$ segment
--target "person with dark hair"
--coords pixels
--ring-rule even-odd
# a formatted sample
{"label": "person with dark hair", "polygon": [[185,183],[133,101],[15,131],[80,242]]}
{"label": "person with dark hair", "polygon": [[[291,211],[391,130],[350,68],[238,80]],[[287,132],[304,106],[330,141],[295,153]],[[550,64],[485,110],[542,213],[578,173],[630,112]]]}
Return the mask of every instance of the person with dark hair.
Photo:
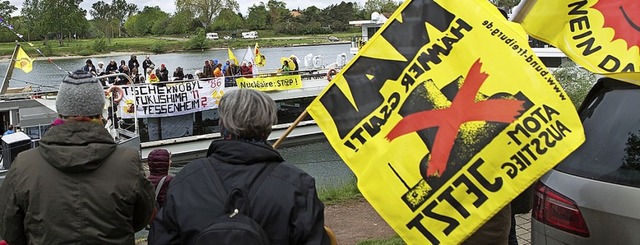
{"label": "person with dark hair", "polygon": [[148,72],[148,69],[154,70],[155,69],[155,65],[154,62],[152,62],[149,55],[146,55],[146,57],[142,64],[143,70],[145,73],[145,79],[148,80],[149,76],[146,75],[151,73]]}
{"label": "person with dark hair", "polygon": [[6,131],[2,134],[4,135],[2,136],[7,135],[15,133],[13,125],[9,125],[7,131]]}
{"label": "person with dark hair", "polygon": [[[149,235],[149,244],[193,244],[197,236],[212,223],[215,217],[229,216],[225,209],[226,196],[221,198],[218,187],[237,193],[241,189],[251,201],[246,208],[246,215],[256,222],[266,235],[271,244],[330,244],[330,239],[324,228],[324,204],[318,199],[314,178],[292,164],[285,162],[282,156],[266,141],[277,120],[276,104],[265,92],[249,89],[230,90],[222,96],[218,107],[222,139],[213,141],[209,147],[206,158],[195,160],[187,164],[174,178],[167,194],[165,206],[159,212],[153,222]],[[216,181],[210,176],[217,176]]]}
{"label": "person with dark hair", "polygon": [[87,59],[85,65],[84,67],[83,65],[83,70],[88,72],[94,75],[96,75],[96,69],[91,60],[89,59]]}
{"label": "person with dark hair", "polygon": [[177,67],[174,72],[173,75],[173,79],[177,81],[183,80],[185,76],[183,70],[183,68],[179,67]]}
{"label": "person with dark hair", "polygon": [[134,70],[132,69],[137,67],[138,71],[140,66],[136,56],[136,55],[131,54],[130,59],[128,62],[128,66],[130,70]]}
{"label": "person with dark hair", "polygon": [[12,164],[0,189],[0,236],[12,245],[29,244],[109,244],[118,245],[135,243],[135,232],[144,228],[149,222],[153,208],[153,190],[151,184],[144,175],[138,151],[119,146],[104,127],[102,117],[105,101],[104,91],[97,79],[87,72],[79,70],[64,78],[60,86],[56,101],[56,108],[59,116],[41,139],[38,147],[19,153]]}

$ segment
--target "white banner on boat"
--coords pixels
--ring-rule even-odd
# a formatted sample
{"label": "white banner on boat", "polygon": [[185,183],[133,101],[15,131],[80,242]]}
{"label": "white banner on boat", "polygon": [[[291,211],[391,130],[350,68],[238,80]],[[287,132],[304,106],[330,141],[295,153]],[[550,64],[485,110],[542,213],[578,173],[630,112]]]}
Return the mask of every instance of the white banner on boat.
{"label": "white banner on boat", "polygon": [[164,84],[146,84],[131,86],[120,86],[124,91],[124,95],[118,106],[118,112],[122,118],[134,118],[134,111],[138,118],[149,118],[182,115],[200,111],[208,110],[217,108],[220,99],[224,93],[224,77],[220,77],[205,81],[191,81],[178,83]]}

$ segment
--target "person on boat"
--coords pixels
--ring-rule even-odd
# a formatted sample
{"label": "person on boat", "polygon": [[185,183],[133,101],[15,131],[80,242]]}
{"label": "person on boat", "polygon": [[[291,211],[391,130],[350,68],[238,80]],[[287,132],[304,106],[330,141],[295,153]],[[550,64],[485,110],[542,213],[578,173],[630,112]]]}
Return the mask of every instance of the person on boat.
{"label": "person on boat", "polygon": [[289,75],[290,71],[290,67],[288,61],[285,60],[283,63],[282,67],[281,68],[281,74],[284,75]]}
{"label": "person on boat", "polygon": [[144,71],[147,71],[147,69],[155,69],[155,64],[150,60],[150,56],[148,55],[146,55],[146,57],[144,61],[143,62],[142,66]]}
{"label": "person on boat", "polygon": [[210,61],[206,60],[205,61],[202,73],[202,76],[199,78],[205,78],[212,77],[213,75],[214,68],[211,64]]}
{"label": "person on boat", "polygon": [[134,67],[138,69],[139,69],[140,66],[138,61],[137,60],[137,56],[132,54],[130,57],[130,60],[128,62],[128,66],[132,71]]}
{"label": "person on boat", "polygon": [[226,92],[221,98],[218,109],[222,139],[213,141],[208,149],[206,158],[195,160],[187,164],[183,168],[173,179],[167,194],[165,205],[158,213],[153,222],[149,235],[149,244],[192,244],[199,233],[208,226],[214,218],[225,214],[224,205],[226,199],[219,198],[211,177],[212,171],[218,175],[224,189],[228,191],[238,188],[247,190],[259,174],[266,170],[262,183],[257,186],[249,207],[250,217],[263,228],[272,244],[329,244],[330,240],[324,228],[324,205],[318,198],[314,178],[294,165],[286,162],[282,157],[267,141],[273,125],[277,122],[276,104],[266,93],[251,89],[238,89]]}
{"label": "person on boat", "polygon": [[143,174],[140,158],[136,150],[119,146],[104,127],[102,114],[105,103],[104,91],[97,79],[87,72],[78,70],[64,78],[60,86],[56,101],[56,108],[59,116],[41,139],[38,147],[18,153],[0,189],[0,236],[12,245],[29,244],[109,244],[118,245],[135,243],[135,232],[144,228],[149,222],[153,209],[153,189],[151,184]]}
{"label": "person on boat", "polygon": [[164,81],[169,81],[169,73],[168,68],[167,70],[165,63],[161,64],[159,69],[156,71],[156,75],[158,76],[159,81],[163,82]]}
{"label": "person on boat", "polygon": [[[105,70],[106,74],[114,74],[118,72],[118,67],[115,61],[116,60],[111,59],[108,65],[107,65]],[[114,77],[110,77],[108,78],[109,84],[113,84],[115,82],[115,78]]]}
{"label": "person on boat", "polygon": [[88,72],[94,75],[98,74],[96,72],[96,71],[95,67],[90,59],[87,59],[85,65],[84,67],[83,65],[83,70]]}
{"label": "person on boat", "polygon": [[252,73],[252,72],[251,68],[247,65],[247,62],[243,62],[240,68],[241,70],[241,74],[245,77],[251,77]]}
{"label": "person on boat", "polygon": [[15,133],[13,125],[9,125],[7,131],[6,130],[3,134],[3,136]]}
{"label": "person on boat", "polygon": [[222,64],[218,63],[214,69],[213,75],[215,76],[213,77],[223,77],[222,68]]}
{"label": "person on boat", "polygon": [[175,81],[179,81],[184,80],[185,74],[184,76],[183,68],[179,67],[177,67],[173,74],[173,78]]}
{"label": "person on boat", "polygon": [[290,59],[293,63],[294,65],[293,72],[290,73],[294,75],[298,74],[299,66],[297,61],[297,57],[295,55],[291,55],[290,58]]}
{"label": "person on boat", "polygon": [[[127,64],[125,60],[121,60],[120,63],[119,67],[118,68],[118,72],[123,73],[124,73],[124,67],[127,67]],[[128,72],[128,69],[127,70]]]}

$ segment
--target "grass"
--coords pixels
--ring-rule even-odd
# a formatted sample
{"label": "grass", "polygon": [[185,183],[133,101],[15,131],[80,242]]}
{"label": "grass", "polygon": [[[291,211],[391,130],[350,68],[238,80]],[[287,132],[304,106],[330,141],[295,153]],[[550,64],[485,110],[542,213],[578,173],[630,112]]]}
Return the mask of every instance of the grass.
{"label": "grass", "polygon": [[396,235],[387,239],[369,240],[367,240],[357,243],[359,245],[405,245],[406,243],[401,239],[399,235]]}
{"label": "grass", "polygon": [[356,180],[352,178],[352,180],[345,184],[337,187],[331,188],[323,188],[318,190],[318,195],[321,201],[326,205],[330,205],[339,203],[359,197],[362,197],[362,195],[358,189],[356,184]]}
{"label": "grass", "polygon": [[[97,48],[100,39],[65,39],[61,47],[57,40],[41,41],[32,41],[33,47],[26,43],[22,43],[24,50],[32,57],[37,57],[36,48],[40,49],[46,56],[87,56],[112,52],[167,52],[184,51],[186,45],[189,39],[180,37],[161,36],[159,37],[141,37],[104,39],[104,43],[105,47]],[[206,44],[208,48],[244,48],[248,46],[252,47],[257,43],[262,47],[279,47],[303,45],[325,44],[330,42],[327,37],[332,36],[338,37],[342,41],[350,41],[350,37],[357,35],[360,33],[350,32],[321,35],[283,36],[277,37],[270,33],[265,31],[268,37],[263,36],[261,31],[259,39],[246,39],[238,38],[230,40],[218,39],[220,40],[208,40]],[[6,43],[0,43],[0,56],[7,56],[12,54],[15,46],[15,42],[8,42]]]}

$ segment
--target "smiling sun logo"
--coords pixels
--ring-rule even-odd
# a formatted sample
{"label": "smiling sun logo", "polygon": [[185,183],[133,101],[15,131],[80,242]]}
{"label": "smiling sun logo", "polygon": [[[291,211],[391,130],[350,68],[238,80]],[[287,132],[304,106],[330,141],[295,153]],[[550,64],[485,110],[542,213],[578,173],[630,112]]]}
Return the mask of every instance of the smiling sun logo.
{"label": "smiling sun logo", "polygon": [[613,39],[621,39],[626,41],[628,48],[635,46],[640,47],[640,0],[600,0],[592,7],[601,12],[604,17],[604,27],[608,27],[614,29],[615,34]]}

